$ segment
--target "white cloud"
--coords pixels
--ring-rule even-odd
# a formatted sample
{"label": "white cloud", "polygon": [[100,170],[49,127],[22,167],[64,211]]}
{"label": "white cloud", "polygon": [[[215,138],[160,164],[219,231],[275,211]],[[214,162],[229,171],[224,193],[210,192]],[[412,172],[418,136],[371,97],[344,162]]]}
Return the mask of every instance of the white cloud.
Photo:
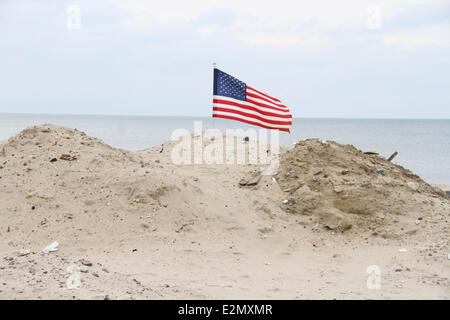
{"label": "white cloud", "polygon": [[[350,32],[359,29],[363,31],[367,30],[368,13],[367,8],[374,5],[372,1],[351,0],[339,1],[332,1],[280,0],[276,2],[272,0],[234,0],[220,1],[216,0],[160,1],[131,0],[124,2],[114,2],[133,16],[126,21],[129,25],[139,28],[151,28],[159,24],[171,23],[176,21],[197,24],[196,29],[199,34],[212,35],[224,28],[238,39],[252,45],[260,45],[286,47],[300,47],[324,45],[331,42],[327,34],[335,31]],[[382,24],[380,32],[384,44],[388,45],[397,44],[411,48],[427,45],[434,45],[440,42],[440,35],[446,36],[444,32],[428,34],[426,30],[421,30],[420,39],[413,39],[414,35],[409,32],[394,32],[383,25],[384,21],[392,19],[411,6],[424,5],[430,6],[434,5],[445,4],[445,0],[379,0],[374,4],[380,7],[382,13],[381,20]],[[355,38],[356,43],[360,40],[356,37],[368,37],[364,32],[360,32]],[[197,23],[205,19],[210,23]],[[308,24],[314,19],[313,28]],[[214,19],[218,19],[218,23],[214,25]],[[226,24],[222,23],[225,17]]]}
{"label": "white cloud", "polygon": [[318,46],[327,44],[329,40],[327,38],[318,36],[311,35],[308,33],[291,33],[269,32],[257,32],[246,32],[241,34],[240,37],[248,43],[255,45],[265,45],[281,47],[300,46],[298,47],[313,46]]}
{"label": "white cloud", "polygon": [[421,27],[415,30],[407,30],[383,34],[379,36],[382,40],[384,44],[394,46],[407,51],[413,51],[420,48],[432,46],[450,46],[450,25],[439,25],[437,26],[431,26]]}

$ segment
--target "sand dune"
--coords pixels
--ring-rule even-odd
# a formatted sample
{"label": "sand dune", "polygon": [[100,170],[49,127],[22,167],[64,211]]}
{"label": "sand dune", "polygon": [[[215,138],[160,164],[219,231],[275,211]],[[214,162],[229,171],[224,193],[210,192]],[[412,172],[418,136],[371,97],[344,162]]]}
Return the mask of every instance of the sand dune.
{"label": "sand dune", "polygon": [[[241,179],[260,171],[261,165],[175,165],[171,159],[172,141],[145,151],[133,152],[116,149],[79,131],[52,125],[42,125],[28,128],[0,145],[0,298],[83,299],[177,299],[186,298],[289,299],[308,298],[347,299],[370,298],[450,298],[448,253],[450,200],[442,190],[428,184],[408,170],[377,156],[365,154],[351,146],[313,139],[300,142],[292,149],[282,151],[279,171],[273,176],[264,174],[256,185],[240,186]],[[367,267],[375,265],[380,269],[380,289],[369,289]],[[82,269],[80,286],[69,290],[66,281],[71,275],[69,266]],[[55,241],[60,242],[57,252],[43,253],[42,248]],[[247,142],[238,137],[238,145],[245,147]]]}

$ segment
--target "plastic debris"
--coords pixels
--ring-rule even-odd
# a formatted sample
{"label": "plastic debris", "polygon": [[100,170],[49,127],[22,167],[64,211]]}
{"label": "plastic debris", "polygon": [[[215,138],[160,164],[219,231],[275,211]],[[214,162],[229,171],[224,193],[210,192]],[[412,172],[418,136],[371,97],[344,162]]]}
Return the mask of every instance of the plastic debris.
{"label": "plastic debris", "polygon": [[80,272],[87,273],[88,271],[88,267],[83,265],[79,267],[80,271]]}
{"label": "plastic debris", "polygon": [[408,252],[408,250],[403,248],[399,249],[398,250],[398,251],[404,253],[404,252]]}
{"label": "plastic debris", "polygon": [[45,253],[53,252],[58,250],[59,243],[56,241],[52,243],[43,249],[42,251]]}

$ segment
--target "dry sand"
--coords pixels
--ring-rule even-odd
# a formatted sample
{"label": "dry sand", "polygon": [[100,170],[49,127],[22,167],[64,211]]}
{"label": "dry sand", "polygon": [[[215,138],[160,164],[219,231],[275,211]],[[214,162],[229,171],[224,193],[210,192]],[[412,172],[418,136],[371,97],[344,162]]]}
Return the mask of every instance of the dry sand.
{"label": "dry sand", "polygon": [[[260,170],[258,165],[174,165],[170,158],[173,141],[141,152],[130,152],[113,148],[76,130],[50,125],[29,127],[0,145],[0,299],[223,299],[335,299],[450,299],[448,231],[450,200],[438,187],[429,185],[411,172],[380,157],[365,154],[351,146],[317,140],[302,141],[282,154],[280,169],[275,176],[263,176],[257,185],[243,187],[238,184],[242,178]],[[83,266],[80,287],[67,289],[68,266]],[[380,289],[369,289],[367,268],[374,265],[380,270]],[[59,241],[58,251],[43,254],[42,249],[54,241]]]}

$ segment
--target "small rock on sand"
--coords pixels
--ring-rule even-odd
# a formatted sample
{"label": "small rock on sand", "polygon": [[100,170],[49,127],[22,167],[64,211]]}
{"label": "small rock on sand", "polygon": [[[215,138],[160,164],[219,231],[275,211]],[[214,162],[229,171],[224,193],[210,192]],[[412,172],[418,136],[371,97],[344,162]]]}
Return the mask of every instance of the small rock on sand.
{"label": "small rock on sand", "polygon": [[80,262],[82,265],[90,267],[88,266],[92,266],[92,262],[88,261],[90,260],[85,259],[81,259]]}
{"label": "small rock on sand", "polygon": [[23,249],[19,251],[19,256],[26,256],[30,254],[31,252],[31,251],[27,249]]}

